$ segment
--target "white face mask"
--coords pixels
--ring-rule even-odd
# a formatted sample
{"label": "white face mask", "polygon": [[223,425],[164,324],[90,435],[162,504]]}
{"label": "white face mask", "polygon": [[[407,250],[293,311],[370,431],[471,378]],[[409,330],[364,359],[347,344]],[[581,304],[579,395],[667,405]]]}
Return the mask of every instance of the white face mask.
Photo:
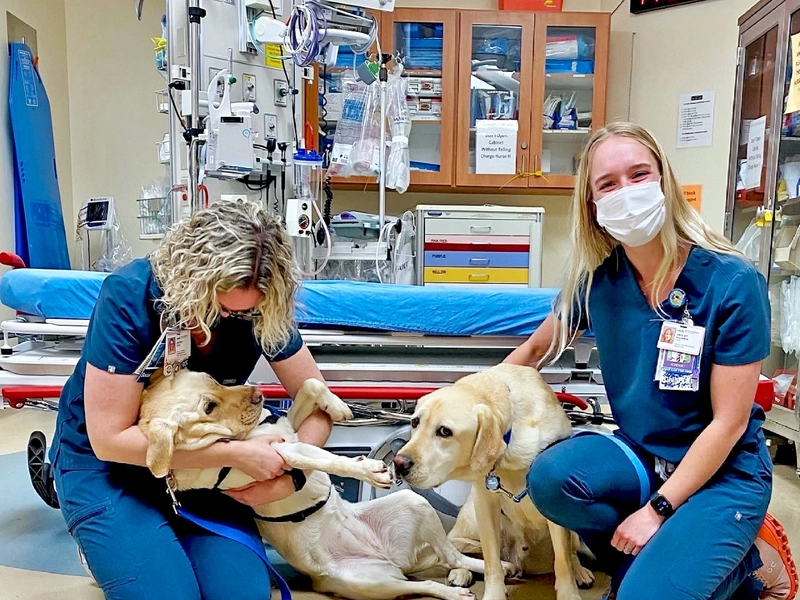
{"label": "white face mask", "polygon": [[595,202],[597,221],[610,235],[623,244],[633,247],[641,246],[654,239],[664,225],[666,215],[665,200],[660,181],[630,185],[617,190]]}

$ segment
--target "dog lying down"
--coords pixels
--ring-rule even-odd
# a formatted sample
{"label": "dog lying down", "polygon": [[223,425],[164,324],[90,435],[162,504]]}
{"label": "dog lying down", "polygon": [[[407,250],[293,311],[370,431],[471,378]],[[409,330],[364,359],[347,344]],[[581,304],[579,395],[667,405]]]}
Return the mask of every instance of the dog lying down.
{"label": "dog lying down", "polygon": [[[458,574],[461,585],[468,585],[470,577],[464,577],[464,571],[483,573],[484,561],[462,555],[448,539],[437,514],[427,501],[412,491],[403,490],[372,501],[352,504],[343,500],[333,487],[328,474],[354,478],[378,487],[389,488],[393,477],[382,461],[337,456],[315,446],[299,442],[295,430],[318,407],[338,422],[353,416],[346,404],[318,380],[308,379],[297,394],[287,415],[273,424],[262,422],[262,401],[257,389],[251,386],[224,387],[206,374],[182,370],[172,377],[160,379],[143,392],[139,426],[148,439],[147,465],[158,478],[168,474],[173,451],[199,449],[221,439],[240,439],[267,434],[279,435],[287,441],[272,443],[289,467],[303,470],[308,478],[304,487],[286,499],[256,507],[258,529],[265,540],[295,569],[311,578],[315,590],[358,600],[383,600],[408,595],[424,595],[450,600],[472,600],[470,590],[430,581],[410,581],[404,576],[439,566]],[[213,488],[221,470],[215,469],[184,469],[172,471],[178,489]],[[234,469],[224,478],[220,489],[238,488],[254,481],[247,474]],[[281,519],[305,511],[307,517],[299,522]],[[513,573],[513,567],[506,562],[499,567]]]}
{"label": "dog lying down", "polygon": [[[552,390],[534,368],[512,365],[499,365],[482,372],[466,376],[450,386],[436,390],[418,400],[413,417],[411,438],[395,457],[396,473],[412,485],[421,488],[432,488],[452,479],[472,482],[472,491],[449,536],[459,551],[482,554],[486,564],[484,600],[503,600],[506,596],[501,558],[505,557],[528,574],[555,573],[557,600],[580,600],[579,586],[590,587],[595,576],[580,564],[576,552],[580,546],[579,536],[545,520],[528,497],[518,501],[511,497],[525,490],[527,472],[535,457],[549,445],[571,435],[571,423]],[[496,476],[505,493],[488,489],[496,480]],[[450,573],[450,579],[457,583],[466,574]]]}

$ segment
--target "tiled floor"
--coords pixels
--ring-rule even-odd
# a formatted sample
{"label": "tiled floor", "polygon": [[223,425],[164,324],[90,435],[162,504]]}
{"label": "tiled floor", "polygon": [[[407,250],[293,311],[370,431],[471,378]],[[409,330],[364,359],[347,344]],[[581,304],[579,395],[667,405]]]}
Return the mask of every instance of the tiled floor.
{"label": "tiled floor", "polygon": [[[0,600],[22,599],[29,600],[102,600],[103,596],[99,589],[86,577],[67,576],[0,566]],[[55,417],[54,413],[33,409],[15,410],[0,410],[0,455],[24,451],[29,433],[37,429],[45,432],[49,441],[52,437]],[[791,467],[780,465],[776,467],[774,493],[770,509],[786,527],[795,556],[800,554],[800,481]],[[544,600],[555,600],[552,579],[544,577],[510,587],[511,600],[533,599]],[[606,586],[606,580],[602,575],[595,587],[582,593],[583,600],[599,600]],[[325,596],[308,592],[293,594],[297,600],[322,600]],[[0,482],[0,521],[4,518],[2,510],[3,484]],[[473,589],[480,598],[482,583],[478,583]]]}

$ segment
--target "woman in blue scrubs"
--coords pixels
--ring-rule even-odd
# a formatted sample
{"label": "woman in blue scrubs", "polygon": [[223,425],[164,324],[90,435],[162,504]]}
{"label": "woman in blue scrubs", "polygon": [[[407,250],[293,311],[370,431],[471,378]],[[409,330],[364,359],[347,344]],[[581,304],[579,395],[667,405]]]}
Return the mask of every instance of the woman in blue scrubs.
{"label": "woman in blue scrubs", "polygon": [[[552,313],[530,338],[507,358],[507,362],[538,366],[559,355],[583,329],[594,331],[609,404],[619,429],[611,436],[581,433],[546,450],[533,463],[528,478],[530,496],[545,517],[580,534],[613,580],[608,598],[627,600],[788,598],[792,558],[757,539],[771,497],[772,467],[761,428],[765,414],[753,401],[763,359],[770,353],[770,311],[765,281],[758,271],[723,238],[709,229],[684,198],[662,148],[649,132],[631,123],[614,123],[596,132],[589,140],[576,179],[573,208],[573,247],[566,283]],[[768,562],[768,590],[756,569]],[[782,531],[772,531],[773,539],[782,538]]]}
{"label": "woman in blue scrubs", "polygon": [[[160,343],[169,350],[188,349],[177,359],[191,370],[207,372],[223,385],[244,384],[260,356],[264,355],[291,397],[307,378],[323,379],[294,322],[294,294],[297,286],[290,241],[277,219],[252,202],[219,202],[179,223],[148,258],[135,260],[105,279],[88,330],[82,356],[62,395],[51,457],[60,504],[69,529],[107,599],[239,600],[271,598],[269,575],[260,558],[240,542],[206,532],[174,515],[163,479],[155,479],[144,466],[147,440],[136,425],[146,374],[166,366],[161,362],[150,365],[144,376],[135,374],[153,348]],[[180,498],[183,507],[201,517],[231,525],[260,543],[250,507],[289,496],[296,489],[293,480],[283,472],[285,465],[264,436],[249,440],[215,444],[203,450],[176,452],[171,465],[176,468],[232,467],[244,470],[260,483],[229,495],[210,490],[183,492]],[[331,421],[319,410],[300,426],[300,439],[321,446],[331,431]]]}

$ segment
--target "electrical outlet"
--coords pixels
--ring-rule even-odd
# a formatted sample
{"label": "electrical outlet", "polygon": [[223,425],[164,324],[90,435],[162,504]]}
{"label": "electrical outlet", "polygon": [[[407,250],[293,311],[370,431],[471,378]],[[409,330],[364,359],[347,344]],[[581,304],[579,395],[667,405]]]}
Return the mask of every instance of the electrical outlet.
{"label": "electrical outlet", "polygon": [[274,82],[274,106],[287,107],[288,103],[287,98],[290,92],[288,84],[285,80],[276,79]]}
{"label": "electrical outlet", "polygon": [[271,114],[265,114],[264,118],[265,130],[264,138],[277,138],[277,127],[278,123],[277,119],[277,115]]}
{"label": "electrical outlet", "polygon": [[256,102],[256,76],[248,74],[243,74],[242,89],[243,87],[243,102]]}

